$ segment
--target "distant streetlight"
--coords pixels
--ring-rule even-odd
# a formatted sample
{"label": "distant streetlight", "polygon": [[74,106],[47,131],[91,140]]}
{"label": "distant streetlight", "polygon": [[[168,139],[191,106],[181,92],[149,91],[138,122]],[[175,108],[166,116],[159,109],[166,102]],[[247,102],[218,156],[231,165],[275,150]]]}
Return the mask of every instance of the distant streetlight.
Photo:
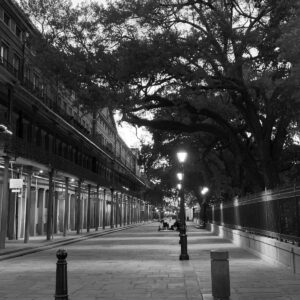
{"label": "distant streetlight", "polygon": [[177,185],[179,191],[180,197],[180,235],[181,253],[179,259],[182,260],[189,260],[189,256],[187,252],[187,239],[186,230],[185,213],[184,192],[183,177],[184,179],[184,163],[186,160],[187,156],[187,152],[183,151],[179,151],[181,152],[177,152],[177,156],[178,160],[181,165],[181,172],[177,173],[177,178],[181,181]]}
{"label": "distant streetlight", "polygon": [[179,172],[178,174],[177,172],[177,177],[179,181],[182,181],[183,179],[183,175],[184,177],[183,173]]}
{"label": "distant streetlight", "polygon": [[209,191],[209,188],[205,187],[203,187],[201,191],[201,194],[204,195]]}

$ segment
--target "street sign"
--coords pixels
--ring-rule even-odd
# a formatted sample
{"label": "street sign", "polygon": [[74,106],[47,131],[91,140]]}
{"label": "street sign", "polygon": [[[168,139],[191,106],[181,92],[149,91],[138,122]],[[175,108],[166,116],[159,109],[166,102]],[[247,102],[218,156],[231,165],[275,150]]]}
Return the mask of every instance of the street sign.
{"label": "street sign", "polygon": [[9,182],[9,188],[12,189],[21,189],[23,185],[23,179],[10,179]]}
{"label": "street sign", "polygon": [[16,193],[22,192],[21,191],[21,189],[12,189],[11,192]]}

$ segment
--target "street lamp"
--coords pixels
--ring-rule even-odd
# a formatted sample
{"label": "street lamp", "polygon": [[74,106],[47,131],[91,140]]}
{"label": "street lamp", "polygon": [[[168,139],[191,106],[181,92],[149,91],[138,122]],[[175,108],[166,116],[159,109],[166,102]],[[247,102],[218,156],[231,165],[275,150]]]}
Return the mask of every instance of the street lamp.
{"label": "street lamp", "polygon": [[179,151],[181,152],[177,152],[177,156],[178,160],[180,163],[184,163],[186,160],[187,156],[187,152],[183,151]]}
{"label": "street lamp", "polygon": [[183,151],[179,151],[181,152],[177,152],[177,156],[178,160],[181,165],[181,172],[177,173],[177,177],[180,181],[180,182],[177,186],[179,190],[180,198],[180,237],[181,253],[179,259],[182,260],[189,260],[189,256],[187,252],[187,240],[186,229],[185,214],[184,193],[183,183],[184,173],[184,163],[186,160],[187,156],[187,152]]}

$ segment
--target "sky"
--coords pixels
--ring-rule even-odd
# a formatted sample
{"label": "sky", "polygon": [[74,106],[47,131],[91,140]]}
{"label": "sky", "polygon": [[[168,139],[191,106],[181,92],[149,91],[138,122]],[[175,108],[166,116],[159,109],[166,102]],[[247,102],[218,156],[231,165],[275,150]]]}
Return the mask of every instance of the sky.
{"label": "sky", "polygon": [[119,135],[120,135],[123,140],[127,145],[128,146],[132,148],[140,148],[142,143],[143,144],[147,144],[151,143],[152,139],[151,135],[147,129],[143,127],[139,128],[135,128],[135,127],[126,122],[121,122],[121,124],[118,124],[119,119],[120,121],[121,115],[117,113],[116,115],[115,113],[115,118]]}

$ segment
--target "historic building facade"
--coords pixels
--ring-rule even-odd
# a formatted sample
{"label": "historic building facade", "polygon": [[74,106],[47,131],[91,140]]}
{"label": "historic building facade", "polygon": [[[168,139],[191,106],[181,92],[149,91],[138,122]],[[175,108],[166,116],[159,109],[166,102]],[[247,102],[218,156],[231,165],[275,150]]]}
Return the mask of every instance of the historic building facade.
{"label": "historic building facade", "polygon": [[76,95],[45,77],[31,62],[32,49],[26,44],[26,38],[37,31],[20,8],[11,0],[2,0],[0,4],[0,219],[0,248],[4,248],[6,239],[24,238],[25,243],[30,240],[30,236],[43,235],[50,239],[53,233],[61,232],[66,235],[69,230],[76,230],[79,234],[83,228],[88,231],[92,228],[121,226],[148,219],[151,213],[149,206],[142,198],[146,187],[145,181],[141,175],[137,163],[137,153],[128,148],[118,134],[112,114],[107,108],[97,113],[97,118],[91,115],[82,113],[79,108],[73,105]]}

